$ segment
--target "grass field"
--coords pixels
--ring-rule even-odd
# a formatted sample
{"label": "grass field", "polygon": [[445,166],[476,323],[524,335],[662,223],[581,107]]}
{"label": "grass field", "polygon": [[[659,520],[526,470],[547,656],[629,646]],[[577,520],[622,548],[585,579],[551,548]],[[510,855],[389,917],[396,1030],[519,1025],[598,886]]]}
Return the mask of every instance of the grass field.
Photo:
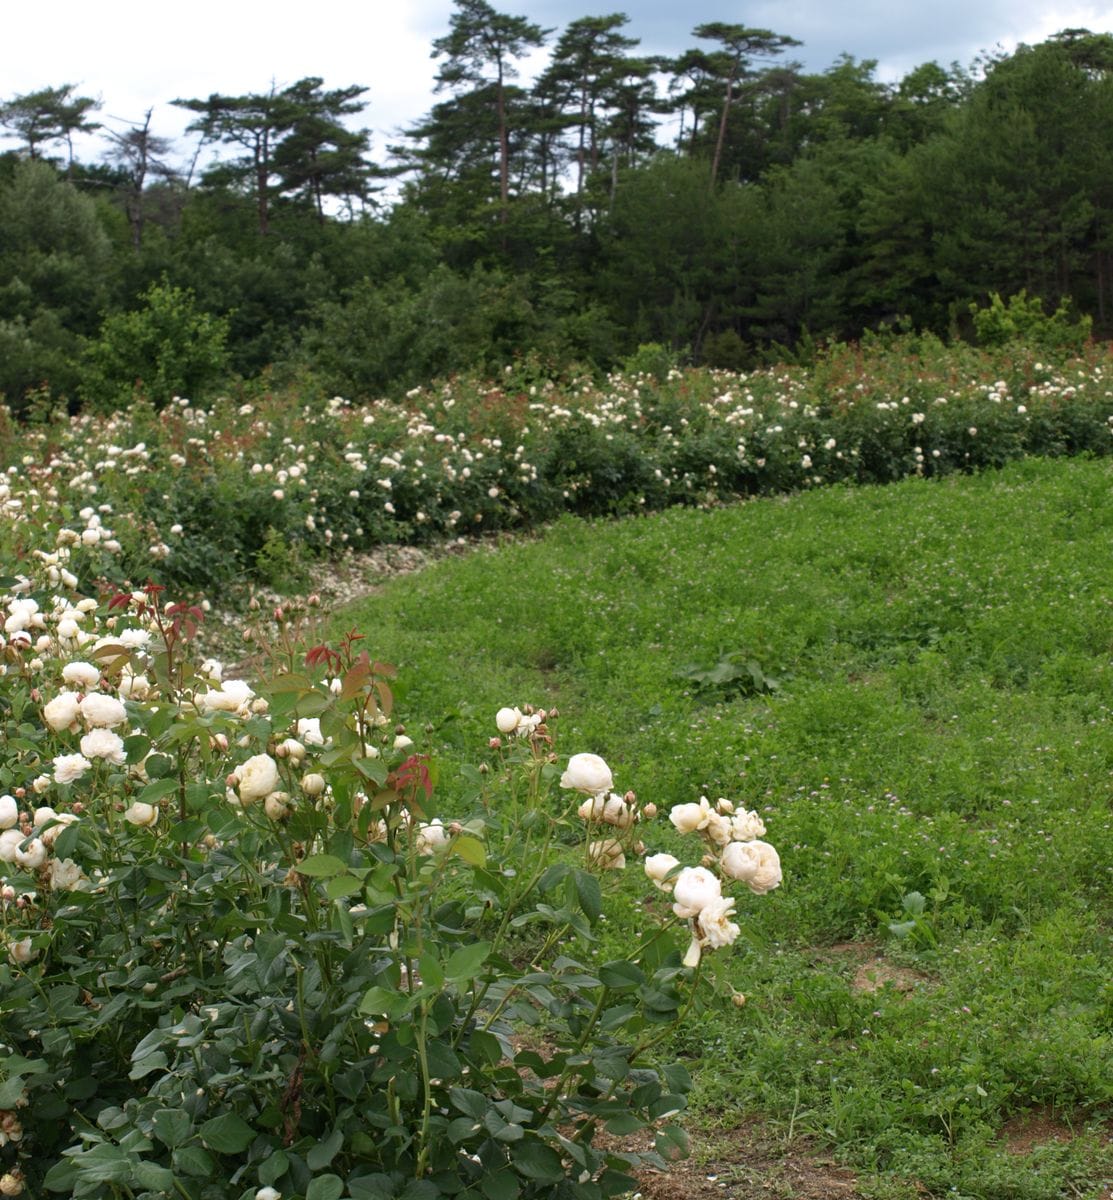
{"label": "grass field", "polygon": [[[689,1121],[698,1151],[687,1194],[1051,1199],[1107,1196],[1113,1176],[1113,977],[1110,955],[1113,870],[1111,675],[1113,644],[1113,463],[1024,461],[987,474],[867,488],[833,488],[703,512],[686,509],[595,525],[565,518],[535,540],[487,548],[395,582],[335,620],[366,633],[373,653],[398,663],[410,731],[440,763],[439,813],[450,816],[502,705],[557,706],[560,754],[592,750],[608,759],[619,783],[660,807],[720,795],[761,812],[786,870],[783,888],[747,905],[740,942],[714,956],[721,996],[683,1030],[674,1046],[697,1078]],[[595,952],[607,958],[635,933],[653,891],[636,866],[620,882],[622,900]],[[781,1168],[804,1153],[833,1163],[827,1186],[803,1184]],[[680,840],[663,816],[644,833],[649,850],[678,850]],[[768,1171],[751,1169],[759,1147]]]}

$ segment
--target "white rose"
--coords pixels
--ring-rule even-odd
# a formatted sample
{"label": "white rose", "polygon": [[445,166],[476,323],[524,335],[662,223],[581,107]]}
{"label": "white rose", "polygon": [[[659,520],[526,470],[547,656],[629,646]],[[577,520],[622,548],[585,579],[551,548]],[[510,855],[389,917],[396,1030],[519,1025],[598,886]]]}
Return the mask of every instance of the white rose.
{"label": "white rose", "polygon": [[1,795],[0,800],[0,830],[7,830],[18,822],[19,809],[17,801],[11,795]]}
{"label": "white rose", "polygon": [[694,917],[708,904],[721,897],[721,886],[717,877],[704,867],[685,867],[677,876],[673,885],[674,904],[673,908],[676,915],[682,918]]}
{"label": "white rose", "polygon": [[299,739],[307,745],[325,746],[325,740],[321,732],[319,718],[302,718],[297,721],[296,732]]}
{"label": "white rose", "polygon": [[731,839],[732,826],[729,819],[717,812],[712,812],[702,833],[718,846],[725,846]]}
{"label": "white rose", "polygon": [[141,701],[149,696],[151,689],[151,684],[146,676],[125,671],[120,678],[118,692],[121,699],[129,699]]}
{"label": "white rose", "polygon": [[413,745],[413,740],[404,734],[399,734],[394,737],[393,746],[394,750],[403,750]]}
{"label": "white rose", "polygon": [[237,713],[242,709],[246,709],[255,694],[246,681],[236,680],[229,680],[219,689],[210,690],[197,698],[198,706],[205,711],[216,711]]}
{"label": "white rose", "polygon": [[602,817],[604,822],[620,828],[626,828],[633,824],[636,814],[634,808],[626,804],[624,797],[612,793],[606,800],[603,808]]}
{"label": "white rose", "polygon": [[[48,848],[53,847],[54,843],[67,826],[78,820],[77,816],[71,813],[58,813],[53,815],[50,825],[43,822],[47,826],[42,829],[41,836],[42,841]],[[36,829],[40,824],[36,819]]]}
{"label": "white rose", "polygon": [[679,860],[667,853],[658,853],[648,856],[644,861],[644,868],[646,874],[659,890],[668,891],[672,889],[672,883],[666,881],[667,876],[679,865]]}
{"label": "white rose", "polygon": [[37,830],[48,823],[57,819],[58,815],[56,811],[50,806],[42,806],[34,810],[32,817],[32,823]]}
{"label": "white rose", "polygon": [[79,697],[75,692],[63,691],[45,705],[43,711],[43,718],[50,729],[56,732],[68,729],[77,723],[80,710],[79,705]]}
{"label": "white rose", "polygon": [[673,806],[669,814],[670,821],[681,834],[704,830],[715,814],[705,797],[701,797],[699,803],[687,803]]}
{"label": "white rose", "polygon": [[124,819],[131,824],[141,827],[153,826],[158,819],[159,811],[154,805],[136,801],[131,804],[123,814]]}
{"label": "white rose", "polygon": [[448,843],[449,837],[439,818],[435,818],[429,823],[419,824],[416,847],[417,854],[428,855],[432,854]]}
{"label": "white rose", "polygon": [[731,944],[738,937],[740,930],[737,924],[728,919],[734,912],[735,902],[732,898],[721,897],[706,904],[699,912],[697,922],[701,937],[701,944],[713,948],[717,948]]}
{"label": "white rose", "polygon": [[603,870],[622,870],[625,866],[625,857],[621,843],[614,838],[591,842],[588,848],[588,860],[591,865]]}
{"label": "white rose", "polygon": [[279,788],[279,777],[277,765],[274,759],[268,754],[261,754],[249,758],[239,769],[239,780],[238,789],[240,800],[245,805],[264,798]]}
{"label": "white rose", "polygon": [[275,749],[280,752],[280,757],[287,757],[295,765],[300,763],[306,758],[306,748],[302,743],[293,738],[285,738]]}
{"label": "white rose", "polygon": [[81,714],[88,726],[110,728],[127,721],[127,712],[122,702],[113,696],[97,693],[92,693],[85,696],[79,703]]}
{"label": "white rose", "polygon": [[614,785],[613,778],[610,768],[600,756],[590,753],[580,753],[571,757],[567,767],[560,780],[561,787],[580,791],[592,795],[611,791]]}
{"label": "white rose", "polygon": [[123,765],[126,761],[126,753],[122,739],[110,729],[95,728],[83,736],[80,741],[80,752],[90,759],[103,759],[115,765]]}
{"label": "white rose", "polygon": [[281,1200],[281,1193],[271,1186],[265,1186],[258,1189],[255,1193],[254,1200]]}
{"label": "white rose", "polygon": [[731,834],[732,840],[743,842],[755,840],[763,837],[766,831],[765,824],[756,811],[742,811],[734,814],[731,821]]}
{"label": "white rose", "polygon": [[602,795],[591,796],[580,805],[577,811],[577,815],[586,822],[595,822],[602,821],[607,797]]}
{"label": "white rose", "polygon": [[267,817],[275,822],[283,819],[289,814],[288,794],[280,792],[273,792],[264,798],[264,810]]}
{"label": "white rose", "polygon": [[81,754],[59,755],[52,760],[54,771],[54,780],[59,784],[67,784],[79,779],[91,765],[90,761]]}
{"label": "white rose", "polygon": [[50,883],[53,890],[77,890],[87,878],[77,864],[71,859],[58,860],[54,859],[51,863]]}
{"label": "white rose", "polygon": [[522,718],[522,714],[518,708],[503,707],[498,710],[495,720],[496,725],[500,733],[508,735],[514,732]]}
{"label": "white rose", "polygon": [[782,872],[778,854],[774,847],[762,841],[731,842],[724,851],[721,858],[722,871],[729,877],[742,882],[754,893],[760,895],[776,888],[782,881]]}
{"label": "white rose", "polygon": [[88,662],[73,662],[67,664],[62,671],[62,676],[65,682],[83,689],[95,688],[100,682],[100,669]]}
{"label": "white rose", "polygon": [[14,863],[16,859],[16,852],[25,839],[23,834],[17,827],[0,832],[0,862]]}
{"label": "white rose", "polygon": [[306,794],[312,796],[318,796],[324,792],[326,785],[326,781],[323,775],[316,773],[308,773],[301,779],[301,785]]}
{"label": "white rose", "polygon": [[15,864],[31,870],[35,870],[44,864],[48,855],[48,851],[42,840],[36,837],[27,842],[26,847],[15,849]]}

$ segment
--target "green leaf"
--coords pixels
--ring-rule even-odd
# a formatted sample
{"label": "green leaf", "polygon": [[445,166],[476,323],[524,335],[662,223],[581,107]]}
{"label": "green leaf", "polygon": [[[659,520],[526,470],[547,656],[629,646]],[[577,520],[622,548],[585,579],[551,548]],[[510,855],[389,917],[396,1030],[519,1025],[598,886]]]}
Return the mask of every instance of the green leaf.
{"label": "green leaf", "polygon": [[484,845],[479,839],[469,835],[460,835],[453,840],[451,847],[452,851],[470,865],[481,868],[486,866],[486,853]]}
{"label": "green leaf", "polygon": [[154,1133],[168,1148],[173,1149],[182,1144],[189,1138],[192,1124],[189,1114],[179,1109],[159,1109],[154,1115],[152,1121]]}
{"label": "green leaf", "polygon": [[200,1135],[207,1146],[220,1153],[237,1154],[245,1150],[254,1140],[257,1135],[255,1131],[235,1113],[227,1113],[204,1122],[200,1128]]}
{"label": "green leaf", "polygon": [[172,1170],[154,1163],[145,1161],[141,1161],[135,1164],[133,1171],[133,1179],[143,1190],[169,1192],[173,1190],[175,1181],[175,1176]]}
{"label": "green leaf", "polygon": [[620,1136],[634,1133],[646,1127],[647,1122],[632,1113],[624,1113],[612,1118],[606,1122],[605,1128],[608,1133]]}
{"label": "green leaf", "polygon": [[175,763],[174,759],[166,755],[156,753],[149,756],[146,760],[144,766],[147,777],[152,780],[162,780],[171,776],[175,769]]}
{"label": "green leaf", "polygon": [[520,1185],[518,1179],[512,1171],[503,1169],[486,1175],[480,1181],[480,1189],[488,1200],[515,1200],[520,1191]]}
{"label": "green leaf", "polygon": [[313,1171],[317,1171],[329,1165],[343,1145],[344,1138],[341,1130],[336,1129],[323,1141],[319,1142],[309,1150],[306,1156],[307,1166]]}
{"label": "green leaf", "polygon": [[140,1080],[153,1071],[165,1069],[169,1063],[166,1054],[161,1051],[156,1051],[147,1055],[134,1064],[129,1072],[128,1078],[132,1080]]}
{"label": "green leaf", "polygon": [[330,879],[326,885],[325,890],[326,894],[330,900],[336,900],[358,893],[363,886],[360,880],[352,875],[339,875]]}
{"label": "green leaf", "polygon": [[136,796],[136,801],[153,805],[160,800],[176,792],[178,787],[178,780],[174,778],[160,778],[144,787]]}
{"label": "green leaf", "polygon": [[289,1167],[289,1160],[284,1151],[279,1149],[271,1153],[260,1165],[258,1169],[258,1177],[261,1184],[267,1186],[271,1186],[286,1173]]}
{"label": "green leaf", "polygon": [[599,977],[602,983],[612,990],[617,991],[627,990],[639,986],[645,982],[645,975],[636,965],[624,960],[617,960],[604,964],[599,970]]}
{"label": "green leaf", "polygon": [[72,1191],[77,1177],[76,1168],[72,1160],[66,1159],[57,1162],[48,1170],[42,1181],[45,1188],[50,1191],[67,1193]]}
{"label": "green leaf", "polygon": [[554,1184],[562,1181],[565,1175],[561,1158],[552,1148],[538,1141],[531,1139],[515,1144],[512,1150],[512,1158],[515,1169],[522,1175],[539,1183]]}
{"label": "green leaf", "polygon": [[599,879],[592,873],[578,869],[574,874],[576,892],[581,909],[591,922],[597,921],[602,912],[602,894]]}
{"label": "green leaf", "polygon": [[183,1146],[174,1150],[172,1156],[173,1167],[185,1175],[202,1178],[213,1176],[216,1170],[216,1164],[211,1155],[199,1147],[191,1146]]}
{"label": "green leaf", "polygon": [[410,1011],[413,1003],[408,995],[378,986],[373,986],[365,993],[360,1005],[360,1013],[368,1015],[383,1016],[392,1021],[396,1021],[406,1016]]}
{"label": "green leaf", "polygon": [[344,1190],[343,1180],[335,1174],[325,1174],[315,1178],[310,1182],[306,1194],[306,1200],[338,1200]]}
{"label": "green leaf", "polygon": [[423,988],[437,990],[443,987],[445,977],[444,972],[433,950],[427,950],[419,957],[418,966],[421,981]]}
{"label": "green leaf", "polygon": [[411,1180],[403,1190],[399,1193],[398,1200],[438,1200],[441,1193],[435,1184],[427,1180]]}
{"label": "green leaf", "polygon": [[336,856],[325,854],[321,854],[308,857],[296,865],[297,873],[311,877],[329,878],[347,871],[347,864]]}
{"label": "green leaf", "polygon": [[485,1095],[475,1090],[459,1087],[450,1087],[449,1092],[449,1097],[454,1107],[476,1121],[482,1121],[488,1109],[488,1101]]}
{"label": "green leaf", "polygon": [[491,949],[491,942],[478,942],[472,945],[458,948],[449,957],[445,965],[444,972],[446,978],[455,982],[472,980],[477,976]]}

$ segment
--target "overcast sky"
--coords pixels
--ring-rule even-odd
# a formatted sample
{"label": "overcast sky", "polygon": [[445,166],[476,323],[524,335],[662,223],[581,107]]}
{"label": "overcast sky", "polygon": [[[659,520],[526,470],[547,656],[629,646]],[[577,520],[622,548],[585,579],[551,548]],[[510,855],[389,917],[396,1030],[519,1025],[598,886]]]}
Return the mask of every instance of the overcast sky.
{"label": "overcast sky", "polygon": [[[187,4],[109,0],[51,0],[50,4],[6,3],[0,49],[0,98],[70,82],[104,102],[100,119],[121,128],[154,107],[153,132],[178,137],[189,115],[170,106],[172,99],[267,90],[272,80],[283,86],[309,75],[323,76],[327,86],[366,85],[369,104],[362,123],[373,131],[372,155],[381,159],[397,132],[429,110],[435,63],[430,57],[431,40],[447,32],[453,0],[331,0],[317,5],[283,0],[192,0]],[[982,51],[1035,43],[1066,27],[1113,32],[1113,0],[754,0],[743,5],[725,0],[627,0],[595,4],[579,0],[495,0],[494,7],[556,29],[579,17],[625,11],[630,19],[625,32],[640,39],[642,53],[678,53],[696,43],[690,32],[697,23],[718,20],[774,30],[804,43],[789,55],[812,71],[824,71],[844,52],[860,59],[877,59],[880,78],[893,81],[924,61],[968,64]],[[98,156],[96,145],[85,145],[78,153],[87,158]]]}

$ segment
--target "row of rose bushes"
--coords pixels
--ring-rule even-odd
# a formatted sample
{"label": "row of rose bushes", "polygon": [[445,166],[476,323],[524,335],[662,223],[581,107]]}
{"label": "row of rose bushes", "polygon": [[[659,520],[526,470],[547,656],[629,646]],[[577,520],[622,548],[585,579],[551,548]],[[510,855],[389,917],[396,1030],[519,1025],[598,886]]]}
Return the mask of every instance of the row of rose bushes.
{"label": "row of rose bushes", "polygon": [[[67,527],[22,523],[22,548],[0,602],[0,1195],[256,1200],[431,1200],[440,1195],[502,1200],[559,1195],[594,1200],[632,1190],[639,1166],[663,1168],[685,1148],[676,1117],[690,1082],[682,1066],[659,1062],[660,1045],[694,1005],[707,953],[730,946],[740,933],[730,888],[762,895],[781,883],[780,863],[757,813],[703,797],[672,807],[669,824],[631,792],[619,792],[607,763],[590,752],[558,756],[553,714],[526,706],[500,709],[472,779],[478,784],[441,813],[433,768],[395,711],[390,667],[373,659],[355,634],[328,646],[283,622],[260,679],[234,679],[192,650],[205,607],[170,603],[159,587],[84,595],[72,566],[94,524],[86,517]],[[641,859],[645,928],[631,929],[625,957],[602,963],[592,945],[618,870]],[[699,839],[683,861],[659,847],[680,847],[679,833]]]}
{"label": "row of rose bushes", "polygon": [[1113,446],[1113,366],[1106,346],[1091,346],[1083,356],[1054,366],[1015,344],[992,353],[911,336],[881,346],[833,348],[812,368],[776,368],[747,374],[702,370],[565,380],[560,385],[512,367],[495,383],[463,378],[411,393],[403,403],[384,401],[364,405],[267,395],[202,409],[180,399],[158,413],[141,404],[110,419],[86,416],[25,426],[7,423],[0,442],[7,473],[7,514],[85,516],[74,568],[79,575],[158,580],[177,588],[213,588],[238,580],[290,584],[309,561],[344,550],[526,528],[567,513],[598,515],[651,510],[674,504],[703,505],[842,482],[871,483],[997,466],[1023,455],[1107,454]]}

